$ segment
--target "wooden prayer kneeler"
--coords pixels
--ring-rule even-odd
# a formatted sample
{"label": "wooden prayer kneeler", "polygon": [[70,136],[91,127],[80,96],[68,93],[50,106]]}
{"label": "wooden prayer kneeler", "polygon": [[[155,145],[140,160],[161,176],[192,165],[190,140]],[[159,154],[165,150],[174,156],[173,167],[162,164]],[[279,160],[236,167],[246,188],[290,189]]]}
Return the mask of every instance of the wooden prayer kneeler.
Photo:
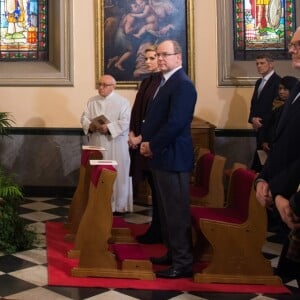
{"label": "wooden prayer kneeler", "polygon": [[146,259],[125,259],[119,262],[116,256],[109,248],[109,240],[111,236],[113,220],[113,216],[111,206],[111,198],[113,190],[113,184],[117,175],[116,172],[112,166],[103,166],[99,165],[92,167],[91,180],[88,203],[77,232],[76,238],[78,244],[72,252],[78,255],[79,259],[78,267],[73,268],[71,271],[72,276],[81,277],[89,277],[87,276],[98,277],[125,278],[146,279],[153,280],[155,276],[152,270],[152,265],[150,261]]}
{"label": "wooden prayer kneeler", "polygon": [[[70,233],[65,235],[65,240],[70,242],[75,240],[75,237],[83,214],[86,208],[89,196],[89,191],[91,176],[91,166],[89,162],[91,160],[100,160],[104,157],[101,152],[101,147],[83,146],[81,158],[81,164],[80,168],[79,181],[75,192],[73,196],[69,211],[67,223],[66,222],[65,226],[70,229]],[[135,241],[129,228],[126,228],[125,224],[121,224],[121,222],[114,222],[112,231],[112,235],[111,242],[124,242],[126,243]]]}
{"label": "wooden prayer kneeler", "polygon": [[67,222],[65,226],[70,229],[70,233],[65,236],[66,241],[73,241],[79,225],[87,204],[89,191],[91,171],[91,167],[89,163],[89,159],[102,159],[103,155],[99,150],[83,149],[81,156],[81,163],[80,168],[79,179],[77,187],[73,196],[69,210]]}

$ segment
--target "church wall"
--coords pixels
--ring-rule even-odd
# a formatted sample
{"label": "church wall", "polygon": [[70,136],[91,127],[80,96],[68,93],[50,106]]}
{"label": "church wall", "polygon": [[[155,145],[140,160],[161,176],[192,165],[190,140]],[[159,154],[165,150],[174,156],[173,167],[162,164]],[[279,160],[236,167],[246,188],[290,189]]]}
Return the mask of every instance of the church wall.
{"label": "church wall", "polygon": [[[77,128],[81,126],[79,120],[87,99],[97,93],[95,86],[95,71],[96,67],[95,50],[95,12],[94,1],[86,1],[84,10],[80,1],[73,1],[73,37],[74,75],[74,86],[62,87],[49,86],[39,87],[22,87],[18,86],[0,87],[1,93],[1,110],[11,112],[15,119],[17,127],[68,128]],[[248,128],[247,117],[252,87],[217,87],[217,68],[216,7],[216,1],[194,1],[194,33],[195,55],[194,59],[195,73],[195,82],[198,92],[198,98],[195,115],[207,120],[220,128]],[[136,89],[122,89],[118,91],[133,103],[136,92]]]}
{"label": "church wall", "polygon": [[[74,86],[35,86],[30,87],[12,86],[1,86],[0,106],[1,111],[11,112],[15,120],[15,127],[10,136],[0,140],[0,165],[16,175],[19,183],[36,191],[40,188],[39,195],[44,194],[46,187],[49,196],[49,189],[55,193],[65,193],[69,188],[74,189],[78,181],[80,158],[80,149],[85,140],[81,130],[80,117],[88,98],[96,94],[95,79],[96,69],[94,1],[84,1],[85,9],[82,9],[82,1],[73,1],[72,9],[73,19],[73,32]],[[253,86],[218,86],[218,55],[217,34],[223,34],[217,32],[217,22],[216,1],[206,1],[194,0],[194,57],[195,83],[198,93],[198,100],[196,105],[195,116],[206,120],[216,126],[215,152],[227,157],[226,168],[236,161],[250,165],[255,143],[252,130],[247,121]],[[118,89],[118,92],[126,97],[133,103],[137,89]]]}

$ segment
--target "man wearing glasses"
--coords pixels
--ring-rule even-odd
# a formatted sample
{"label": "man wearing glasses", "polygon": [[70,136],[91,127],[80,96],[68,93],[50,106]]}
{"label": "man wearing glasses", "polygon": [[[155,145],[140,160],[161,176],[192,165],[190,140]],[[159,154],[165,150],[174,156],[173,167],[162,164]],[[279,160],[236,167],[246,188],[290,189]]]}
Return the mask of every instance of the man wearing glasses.
{"label": "man wearing glasses", "polygon": [[[88,137],[89,145],[104,147],[106,149],[103,153],[103,159],[114,160],[118,161],[118,175],[115,182],[112,199],[112,210],[119,213],[130,212],[133,210],[133,201],[131,177],[129,177],[129,172],[130,160],[128,148],[128,138],[131,109],[129,101],[125,98],[115,92],[116,82],[112,76],[108,75],[103,75],[99,80],[98,94],[88,100],[85,110],[81,117],[81,122],[84,132]],[[94,119],[100,117],[101,121],[97,123]]]}
{"label": "man wearing glasses", "polygon": [[167,40],[160,43],[157,48],[158,66],[163,75],[161,84],[150,103],[141,129],[142,139],[140,150],[141,154],[150,158],[150,168],[152,173],[157,194],[157,200],[161,221],[163,240],[168,252],[163,256],[150,258],[153,264],[170,265],[167,269],[156,272],[156,277],[169,278],[191,277],[193,275],[192,268],[193,263],[192,246],[189,187],[190,171],[192,171],[194,153],[190,129],[197,97],[197,93],[194,85],[182,68],[182,51],[180,46],[176,41]]}
{"label": "man wearing glasses", "polygon": [[[300,94],[300,83],[298,83],[293,90],[290,97],[285,103],[276,131],[272,146],[267,160],[261,172],[256,180],[256,197],[261,205],[275,212],[278,210],[282,220],[292,229],[299,227],[299,218],[294,215],[289,205],[288,199],[297,191],[300,181]],[[286,239],[281,255],[278,266],[278,271],[279,275],[288,275],[300,277],[300,263],[292,261],[286,258],[286,255],[289,243],[288,239]],[[289,47],[289,53],[291,54],[293,67],[300,70],[300,26],[294,34]],[[288,228],[284,227],[287,237],[289,232]]]}

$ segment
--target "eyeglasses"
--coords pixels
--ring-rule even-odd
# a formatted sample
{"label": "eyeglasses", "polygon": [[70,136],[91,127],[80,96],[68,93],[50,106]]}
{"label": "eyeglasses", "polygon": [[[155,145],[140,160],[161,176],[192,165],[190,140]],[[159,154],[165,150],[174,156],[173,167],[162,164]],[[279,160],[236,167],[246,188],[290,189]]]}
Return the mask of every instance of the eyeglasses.
{"label": "eyeglasses", "polygon": [[115,85],[113,84],[99,83],[99,87],[102,87],[104,88]]}
{"label": "eyeglasses", "polygon": [[294,49],[299,50],[300,46],[300,41],[299,41],[292,43],[288,44],[288,48],[289,50],[293,48],[296,48]]}
{"label": "eyeglasses", "polygon": [[157,53],[157,57],[160,58],[164,59],[168,57],[173,55],[177,55],[179,53],[167,53],[163,52],[161,53]]}

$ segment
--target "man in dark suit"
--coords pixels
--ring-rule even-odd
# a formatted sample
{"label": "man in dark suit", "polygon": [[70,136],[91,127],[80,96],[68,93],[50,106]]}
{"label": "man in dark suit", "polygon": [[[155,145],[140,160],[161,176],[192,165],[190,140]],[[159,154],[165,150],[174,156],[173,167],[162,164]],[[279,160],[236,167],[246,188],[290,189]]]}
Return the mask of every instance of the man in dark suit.
{"label": "man in dark suit", "polygon": [[157,48],[158,65],[163,75],[162,84],[155,95],[151,103],[142,126],[142,141],[140,150],[143,155],[150,158],[150,167],[152,172],[157,193],[157,201],[161,220],[163,240],[168,252],[163,256],[158,258],[150,258],[153,264],[170,265],[170,267],[162,271],[156,272],[156,277],[171,278],[189,277],[193,275],[192,268],[193,261],[191,221],[190,212],[189,185],[190,173],[193,169],[194,161],[194,154],[190,128],[193,116],[197,95],[194,85],[182,68],[182,49],[176,41],[167,40],[160,43]]}
{"label": "man in dark suit", "polygon": [[[270,209],[274,209],[274,203],[280,215],[288,217],[289,212],[287,209],[286,202],[297,189],[300,182],[300,176],[294,177],[300,172],[300,162],[299,164],[300,155],[300,83],[298,83],[292,92],[290,97],[285,104],[278,124],[276,130],[275,135],[268,158],[261,172],[256,180],[256,196],[261,205]],[[292,57],[292,66],[300,70],[300,28],[298,28],[293,37],[288,49]],[[296,275],[300,277],[300,263],[295,267],[295,263],[291,263],[285,258],[288,242],[286,239],[286,243],[282,252],[280,261],[278,267],[280,273],[284,273],[292,268],[298,272]]]}
{"label": "man in dark suit", "polygon": [[256,65],[258,73],[263,77],[256,81],[255,87],[251,101],[250,113],[249,114],[248,122],[252,124],[253,129],[256,130],[256,141],[257,147],[255,151],[251,168],[257,172],[261,171],[261,166],[257,152],[257,150],[261,150],[263,141],[262,127],[270,121],[272,113],[272,106],[273,100],[277,97],[278,93],[278,89],[280,78],[274,70],[274,62],[272,57],[268,54],[261,54],[256,57]]}

